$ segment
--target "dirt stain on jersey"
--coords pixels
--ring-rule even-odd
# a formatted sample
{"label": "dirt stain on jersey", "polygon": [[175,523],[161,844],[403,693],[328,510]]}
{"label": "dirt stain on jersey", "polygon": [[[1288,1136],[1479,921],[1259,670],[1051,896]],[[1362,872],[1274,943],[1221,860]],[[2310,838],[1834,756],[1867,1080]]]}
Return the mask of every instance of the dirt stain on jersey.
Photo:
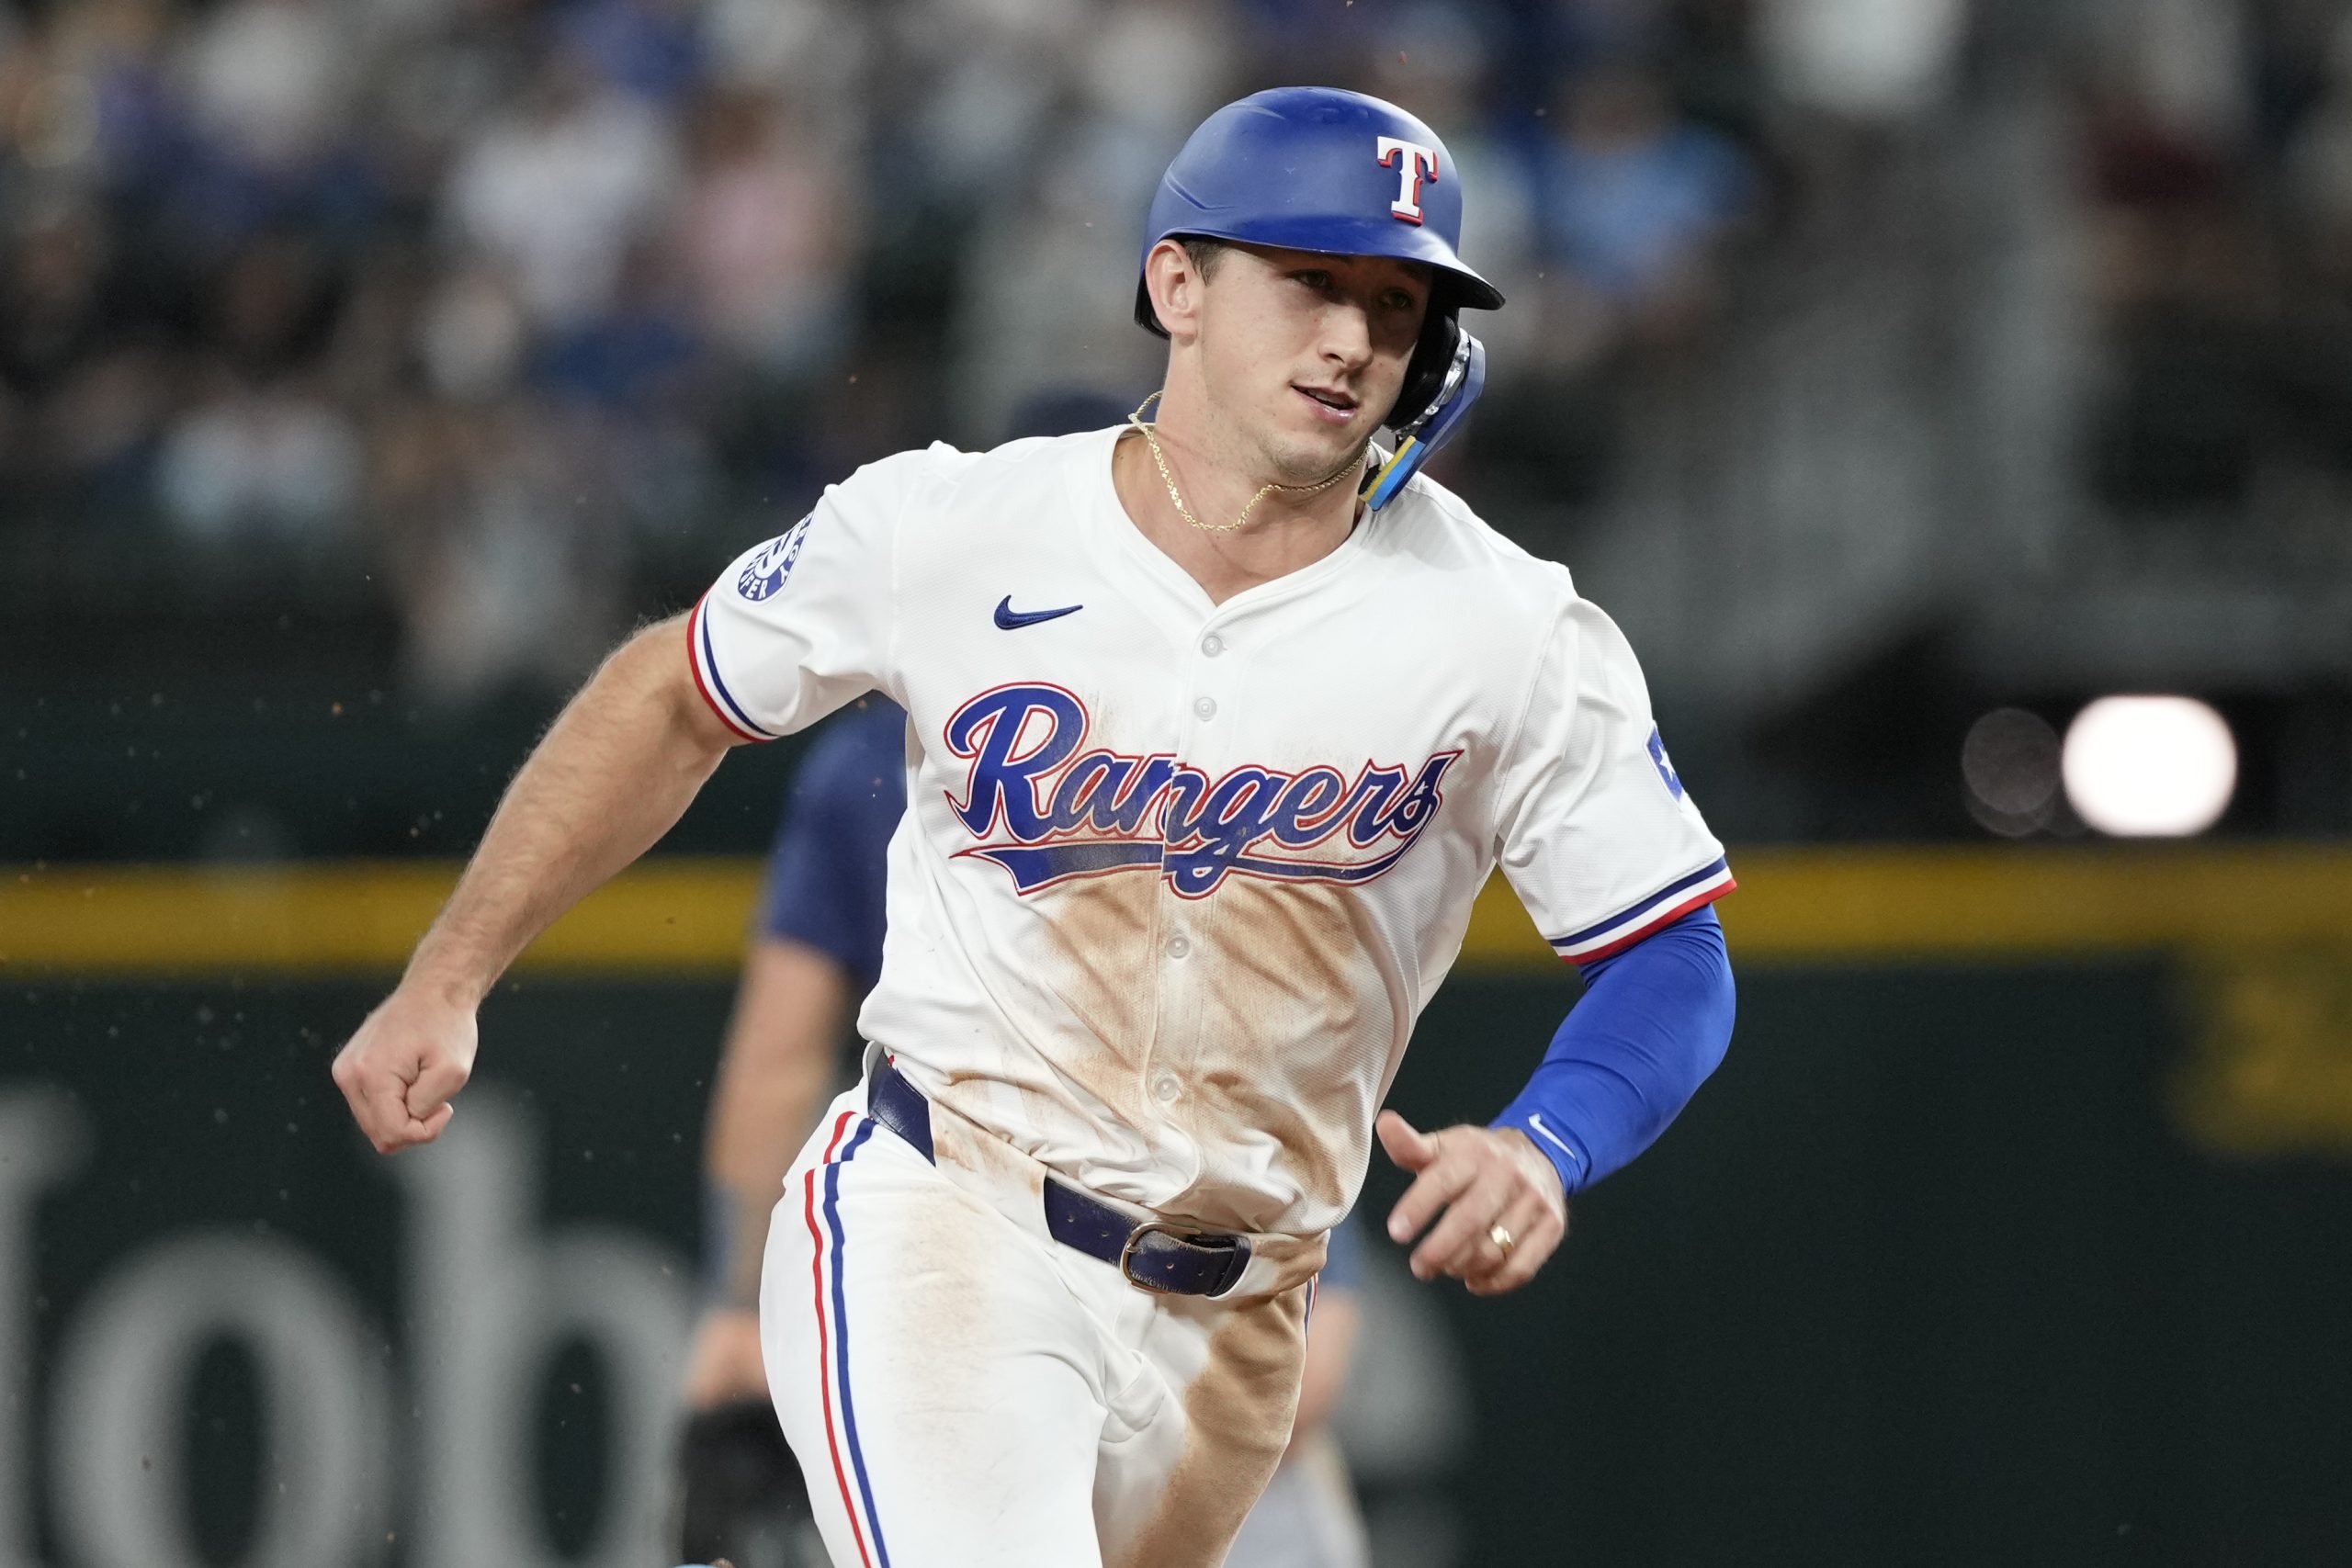
{"label": "dirt stain on jersey", "polygon": [[[1353,890],[1332,886],[1232,877],[1204,903],[1193,922],[1213,956],[1217,980],[1202,997],[1191,1115],[1206,1157],[1201,1181],[1183,1207],[1209,1217],[1217,1186],[1243,1175],[1229,1165],[1220,1171],[1216,1150],[1236,1148],[1237,1130],[1252,1130],[1278,1145],[1281,1164],[1308,1202],[1329,1213],[1346,1207],[1369,1154],[1371,1110],[1391,1069],[1402,998],[1390,993],[1378,961],[1381,935],[1370,911]],[[1214,1217],[1253,1229],[1283,1228],[1279,1215],[1256,1208]]]}
{"label": "dirt stain on jersey", "polygon": [[1157,1509],[1136,1535],[1123,1543],[1106,1542],[1106,1560],[1117,1568],[1216,1568],[1281,1461],[1293,1428],[1306,1348],[1306,1290],[1299,1288],[1220,1310],[1224,1320],[1210,1337],[1204,1363],[1183,1393],[1186,1431],[1183,1448]]}
{"label": "dirt stain on jersey", "polygon": [[1154,1036],[1158,994],[1159,877],[1129,874],[1082,879],[1054,889],[1041,909],[1047,953],[1037,977],[1092,1039],[1092,1047],[1049,1049],[1053,1064],[1132,1127],[1148,1125],[1143,1075]]}
{"label": "dirt stain on jersey", "polygon": [[946,1106],[934,1103],[931,1123],[935,1162],[943,1171],[962,1173],[967,1184],[1018,1224],[1025,1212],[1033,1214],[1043,1195],[1044,1168],[1003,1138]]}

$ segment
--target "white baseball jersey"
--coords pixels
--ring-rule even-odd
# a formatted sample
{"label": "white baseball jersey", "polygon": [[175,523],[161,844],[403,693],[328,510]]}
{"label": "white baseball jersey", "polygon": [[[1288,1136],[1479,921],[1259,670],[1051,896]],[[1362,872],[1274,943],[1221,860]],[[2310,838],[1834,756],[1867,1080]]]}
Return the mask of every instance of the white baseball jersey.
{"label": "white baseball jersey", "polygon": [[1732,887],[1723,852],[1666,759],[1636,660],[1614,624],[1575,592],[1566,569],[1531,558],[1423,477],[1319,562],[1217,604],[1136,528],[1113,489],[1114,429],[967,455],[941,446],[882,460],[830,489],[808,518],[729,568],[690,618],[694,673],[716,712],[741,735],[765,739],[799,729],[871,689],[908,709],[909,810],[890,845],[884,964],[859,1023],[923,1092],[1094,1191],[1216,1227],[1307,1235],[1326,1230],[1352,1205],[1370,1152],[1372,1124],[1418,1017],[1458,953],[1475,897],[1498,863],[1558,953],[1581,962],[1614,952]]}

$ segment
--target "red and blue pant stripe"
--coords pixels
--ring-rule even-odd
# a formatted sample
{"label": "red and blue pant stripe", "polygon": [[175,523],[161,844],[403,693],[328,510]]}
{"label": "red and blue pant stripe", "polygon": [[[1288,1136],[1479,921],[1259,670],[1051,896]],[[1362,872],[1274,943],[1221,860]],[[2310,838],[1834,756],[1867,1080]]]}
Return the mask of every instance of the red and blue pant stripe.
{"label": "red and blue pant stripe", "polygon": [[[849,1332],[843,1274],[845,1232],[839,1208],[840,1173],[873,1132],[874,1122],[845,1111],[837,1120],[822,1165],[807,1173],[804,1214],[813,1244],[812,1272],[818,1337],[820,1390],[829,1457],[864,1568],[888,1568],[889,1560],[857,1430],[851,1387]],[[833,1417],[837,1401],[841,1418],[838,1429]],[[831,1268],[830,1314],[826,1277]]]}

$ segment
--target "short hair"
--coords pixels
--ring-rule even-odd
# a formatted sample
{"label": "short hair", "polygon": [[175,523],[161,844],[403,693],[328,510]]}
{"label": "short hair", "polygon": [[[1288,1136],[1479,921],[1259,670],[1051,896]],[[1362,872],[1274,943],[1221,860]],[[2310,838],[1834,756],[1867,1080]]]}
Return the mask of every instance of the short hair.
{"label": "short hair", "polygon": [[1206,237],[1187,235],[1180,237],[1181,243],[1193,267],[1204,282],[1210,278],[1229,246],[1226,241]]}

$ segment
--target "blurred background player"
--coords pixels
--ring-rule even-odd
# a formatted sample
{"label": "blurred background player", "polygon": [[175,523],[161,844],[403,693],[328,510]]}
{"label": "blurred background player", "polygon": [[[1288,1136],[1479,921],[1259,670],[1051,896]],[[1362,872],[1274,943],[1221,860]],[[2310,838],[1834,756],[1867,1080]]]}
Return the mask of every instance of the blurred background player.
{"label": "blurred background player", "polygon": [[877,694],[857,704],[828,726],[801,762],[775,841],[713,1097],[704,1159],[707,1187],[705,1243],[710,1301],[696,1331],[685,1384],[691,1415],[681,1452],[681,1553],[693,1562],[727,1557],[741,1568],[826,1563],[799,1474],[770,1405],[758,1340],[757,1294],[766,1227],[789,1163],[847,1066],[842,1045],[855,1004],[878,974],[884,925],[884,849],[904,809],[903,711]]}
{"label": "blurred background player", "polygon": [[[809,1512],[803,1478],[777,1425],[761,1360],[757,1300],[767,1225],[793,1157],[854,1060],[841,1048],[857,1003],[880,972],[887,845],[905,809],[903,711],[877,694],[830,721],[800,763],[767,865],[752,936],[714,1092],[706,1148],[707,1281],[711,1292],[690,1353],[684,1394],[691,1412],[680,1450],[679,1552],[692,1562],[729,1561],[738,1568],[823,1568],[827,1559]],[[1361,1568],[1368,1560],[1363,1527],[1343,1465],[1325,1427],[1341,1394],[1357,1327],[1362,1242],[1351,1221],[1338,1229],[1318,1287],[1292,1449],[1227,1557],[1228,1568]]]}

